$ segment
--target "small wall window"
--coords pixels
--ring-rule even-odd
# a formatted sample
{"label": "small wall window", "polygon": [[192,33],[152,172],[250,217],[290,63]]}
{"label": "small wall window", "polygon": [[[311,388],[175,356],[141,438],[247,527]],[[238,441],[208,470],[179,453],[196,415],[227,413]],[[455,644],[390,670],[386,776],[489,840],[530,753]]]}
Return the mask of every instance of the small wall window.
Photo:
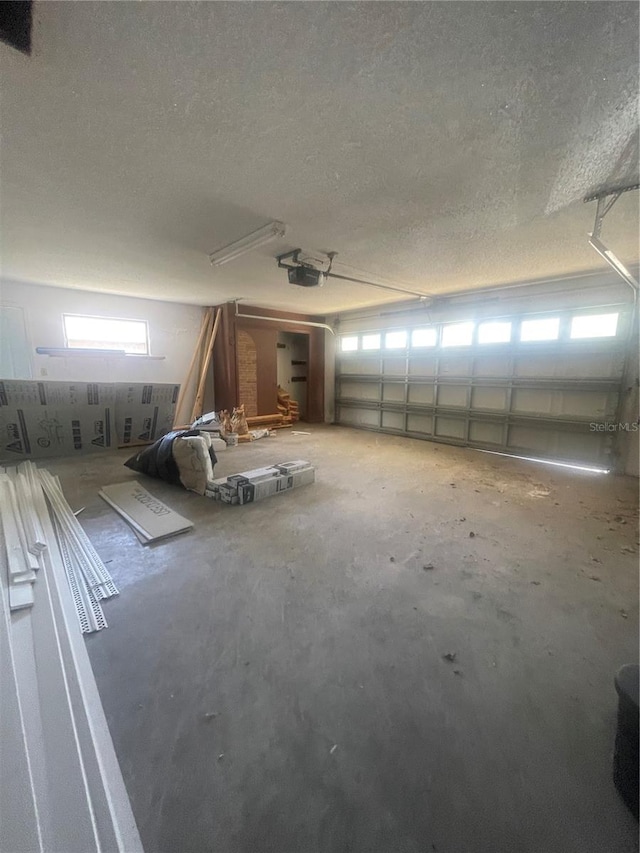
{"label": "small wall window", "polygon": [[436,328],[430,327],[428,328],[416,329],[412,331],[411,343],[412,347],[429,347],[437,345],[437,332]]}
{"label": "small wall window", "polygon": [[148,331],[147,322],[139,320],[122,319],[64,314],[63,321],[66,344],[67,348],[73,348],[113,350],[123,350],[127,353],[149,355]]}
{"label": "small wall window", "polygon": [[387,332],[385,336],[385,348],[391,349],[392,348],[405,348],[407,345],[407,331],[394,331],[392,332]]}
{"label": "small wall window", "polygon": [[473,330],[474,326],[473,322],[463,322],[465,323],[448,324],[443,326],[442,335],[442,347],[457,346],[462,346],[471,345],[473,338]]}
{"label": "small wall window", "polygon": [[614,337],[617,333],[617,329],[619,313],[611,313],[600,315],[588,315],[576,316],[572,318],[570,336],[573,339],[604,337]]}
{"label": "small wall window", "polygon": [[482,344],[501,343],[508,343],[511,339],[511,322],[505,321],[489,321],[480,323],[478,329],[478,343]]}
{"label": "small wall window", "polygon": [[560,320],[557,318],[546,318],[527,320],[522,320],[520,335],[520,340],[524,342],[539,341],[558,340]]}
{"label": "small wall window", "polygon": [[341,338],[341,352],[350,352],[358,350],[358,336],[349,336]]}
{"label": "small wall window", "polygon": [[381,335],[378,333],[374,334],[368,334],[362,336],[362,350],[375,350],[380,349],[381,343]]}

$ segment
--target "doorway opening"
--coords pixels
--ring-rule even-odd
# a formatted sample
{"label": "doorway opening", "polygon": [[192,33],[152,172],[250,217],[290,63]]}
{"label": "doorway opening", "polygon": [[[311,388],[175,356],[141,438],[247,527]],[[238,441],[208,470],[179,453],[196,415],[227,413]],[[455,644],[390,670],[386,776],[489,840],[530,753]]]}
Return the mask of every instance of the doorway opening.
{"label": "doorway opening", "polygon": [[277,340],[277,383],[285,391],[290,394],[291,399],[297,402],[301,420],[307,420],[307,390],[309,347],[309,334],[278,331]]}

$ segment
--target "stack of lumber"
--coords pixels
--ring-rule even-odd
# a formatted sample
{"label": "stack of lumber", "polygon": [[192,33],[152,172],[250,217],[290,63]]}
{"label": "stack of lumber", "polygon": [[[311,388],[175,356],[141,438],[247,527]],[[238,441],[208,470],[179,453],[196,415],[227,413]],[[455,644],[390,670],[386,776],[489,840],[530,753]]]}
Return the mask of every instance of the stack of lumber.
{"label": "stack of lumber", "polygon": [[299,419],[299,406],[297,401],[291,399],[290,394],[279,386],[278,387],[278,397],[277,404],[278,412],[283,415],[285,424],[292,423],[290,424],[296,423]]}
{"label": "stack of lumber", "polygon": [[[213,350],[222,313],[222,309],[216,309],[209,307],[204,314],[198,339],[187,374],[181,386],[175,410],[173,429],[188,428],[190,424],[203,414],[204,396],[208,373],[211,362]],[[193,402],[188,423],[183,423],[187,409],[186,404],[191,394]]]}
{"label": "stack of lumber", "polygon": [[247,418],[247,423],[250,430],[259,428],[266,429],[279,429],[292,426],[292,422],[291,418],[278,412],[277,413]]}

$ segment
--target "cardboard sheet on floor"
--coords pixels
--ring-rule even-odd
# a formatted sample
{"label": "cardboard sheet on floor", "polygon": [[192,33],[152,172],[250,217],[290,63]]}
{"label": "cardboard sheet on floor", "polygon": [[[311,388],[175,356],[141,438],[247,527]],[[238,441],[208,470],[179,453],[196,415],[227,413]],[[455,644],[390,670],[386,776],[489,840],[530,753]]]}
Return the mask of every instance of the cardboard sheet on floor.
{"label": "cardboard sheet on floor", "polygon": [[156,542],[193,529],[193,523],[173,510],[146,490],[136,480],[123,483],[104,486],[98,494],[129,523],[144,544]]}

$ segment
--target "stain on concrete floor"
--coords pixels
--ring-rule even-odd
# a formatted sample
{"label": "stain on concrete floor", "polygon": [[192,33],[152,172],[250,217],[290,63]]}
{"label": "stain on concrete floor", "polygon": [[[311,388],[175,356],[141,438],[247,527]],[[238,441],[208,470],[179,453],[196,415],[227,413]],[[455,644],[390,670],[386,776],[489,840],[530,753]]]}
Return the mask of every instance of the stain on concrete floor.
{"label": "stain on concrete floor", "polygon": [[637,480],[569,471],[430,443],[339,428],[311,426],[311,437],[285,434],[220,454],[217,476],[285,459],[306,458],[318,467],[316,484],[245,507],[228,507],[149,479],[144,486],[195,522],[195,532],[145,548],[97,495],[97,487],[132,476],[121,464],[127,453],[51,462],[73,507],[87,506],[80,518],[121,589],[121,597],[104,605],[110,628],[88,639],[88,647],[121,766],[147,853],[476,853],[622,853],[637,850],[637,825],[612,788],[611,763],[616,707],[613,677],[619,665],[637,660],[638,612]]}

